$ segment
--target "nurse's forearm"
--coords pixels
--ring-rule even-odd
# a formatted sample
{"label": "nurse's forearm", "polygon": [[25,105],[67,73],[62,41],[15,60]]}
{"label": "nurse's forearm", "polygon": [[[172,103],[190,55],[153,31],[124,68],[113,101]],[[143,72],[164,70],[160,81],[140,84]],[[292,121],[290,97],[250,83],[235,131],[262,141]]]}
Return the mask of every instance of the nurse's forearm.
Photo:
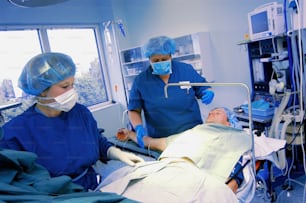
{"label": "nurse's forearm", "polygon": [[133,110],[128,112],[129,118],[130,121],[134,128],[138,125],[141,124],[143,125],[141,117],[141,112],[139,111]]}

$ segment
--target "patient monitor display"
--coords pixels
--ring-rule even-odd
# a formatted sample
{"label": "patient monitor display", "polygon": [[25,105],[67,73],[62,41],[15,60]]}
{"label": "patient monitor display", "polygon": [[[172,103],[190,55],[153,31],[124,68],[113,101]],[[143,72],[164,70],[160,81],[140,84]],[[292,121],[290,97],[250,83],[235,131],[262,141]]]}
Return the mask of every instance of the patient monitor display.
{"label": "patient monitor display", "polygon": [[283,5],[281,4],[277,4],[277,2],[271,2],[258,7],[252,11],[248,13],[249,32],[251,41],[252,40],[256,40],[265,38],[273,36],[279,35],[285,32],[284,12]]}

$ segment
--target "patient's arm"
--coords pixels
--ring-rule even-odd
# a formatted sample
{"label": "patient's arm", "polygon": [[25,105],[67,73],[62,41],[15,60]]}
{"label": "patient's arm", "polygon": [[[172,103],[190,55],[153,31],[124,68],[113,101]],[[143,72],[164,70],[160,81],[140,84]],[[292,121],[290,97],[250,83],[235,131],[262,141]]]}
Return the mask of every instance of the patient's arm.
{"label": "patient's arm", "polygon": [[143,139],[145,144],[148,148],[153,150],[164,151],[167,146],[167,138],[154,138],[147,136],[146,135]]}
{"label": "patient's arm", "polygon": [[[167,138],[153,138],[148,136],[144,136],[143,139],[145,147],[147,147],[152,150],[155,150],[162,151],[166,148],[167,144]],[[119,129],[118,133],[117,134],[117,139],[119,134],[121,138],[118,140],[127,140],[127,139],[131,140],[136,143],[137,143],[136,133],[127,129]]]}

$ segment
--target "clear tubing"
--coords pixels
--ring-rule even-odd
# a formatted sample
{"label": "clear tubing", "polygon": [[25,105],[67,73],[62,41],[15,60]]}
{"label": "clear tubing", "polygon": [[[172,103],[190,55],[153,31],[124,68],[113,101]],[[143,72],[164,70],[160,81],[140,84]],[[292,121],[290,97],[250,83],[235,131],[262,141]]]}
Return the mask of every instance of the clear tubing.
{"label": "clear tubing", "polygon": [[268,136],[274,138],[280,138],[276,137],[276,132],[278,132],[278,129],[275,128],[278,127],[279,123],[280,122],[282,117],[281,116],[288,103],[289,99],[291,95],[291,92],[286,92],[284,97],[281,102],[279,107],[277,108],[275,113],[273,117],[272,123],[269,131]]}

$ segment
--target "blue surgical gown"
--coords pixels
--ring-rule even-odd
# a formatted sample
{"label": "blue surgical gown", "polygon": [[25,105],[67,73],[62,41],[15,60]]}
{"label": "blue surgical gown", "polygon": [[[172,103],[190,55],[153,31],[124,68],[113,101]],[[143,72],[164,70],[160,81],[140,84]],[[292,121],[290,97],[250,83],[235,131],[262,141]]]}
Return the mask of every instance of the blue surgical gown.
{"label": "blue surgical gown", "polygon": [[[144,115],[146,122],[146,126],[148,135],[155,138],[166,137],[170,135],[182,132],[199,124],[203,123],[197,99],[202,96],[202,90],[210,88],[206,86],[193,86],[188,90],[178,86],[168,87],[168,98],[165,98],[164,88],[166,84],[161,79],[158,75],[152,74],[152,69],[149,67],[148,69],[138,75],[135,79],[133,83],[129,98],[128,110],[134,110],[141,109],[144,111]],[[194,68],[190,64],[174,61],[172,61],[172,71],[168,83],[188,82],[193,83],[203,83],[207,82],[205,78],[198,74]]]}
{"label": "blue surgical gown", "polygon": [[86,174],[75,182],[87,188],[94,189],[97,185],[96,174],[91,166],[99,159],[107,159],[107,150],[112,144],[108,142],[106,138],[100,135],[97,126],[97,124],[90,111],[84,106],[77,103],[70,112],[63,112],[59,117],[47,117],[37,111],[34,105],[29,108],[25,112],[6,123],[3,127],[3,137],[0,141],[0,147],[5,148],[23,151],[28,151],[33,152],[38,155],[37,162],[47,169],[52,177],[64,175],[68,175],[73,178],[78,176],[88,169]]}

